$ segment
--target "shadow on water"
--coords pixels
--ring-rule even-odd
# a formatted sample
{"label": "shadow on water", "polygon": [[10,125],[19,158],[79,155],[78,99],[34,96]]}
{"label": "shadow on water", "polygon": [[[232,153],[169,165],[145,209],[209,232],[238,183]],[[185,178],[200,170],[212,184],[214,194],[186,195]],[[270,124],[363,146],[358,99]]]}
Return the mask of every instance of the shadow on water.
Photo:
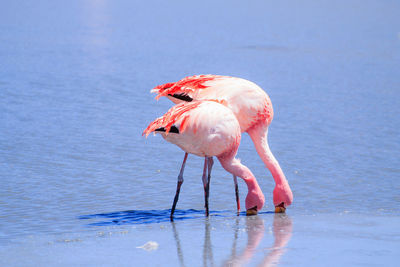
{"label": "shadow on water", "polygon": [[[276,214],[270,211],[265,212],[261,212],[256,216],[246,216],[246,212],[241,212],[238,217],[233,210],[226,210],[222,211],[210,211],[210,218],[216,217],[231,218],[236,222],[232,225],[233,235],[232,245],[227,247],[231,254],[222,262],[222,266],[240,266],[247,265],[254,259],[262,258],[254,266],[276,266],[285,252],[287,244],[291,240],[293,224],[291,218],[285,214]],[[86,225],[90,226],[102,226],[157,223],[166,222],[170,222],[170,209],[165,210],[135,210],[85,215],[79,217],[79,219],[86,220],[97,220]],[[198,210],[191,209],[187,210],[175,210],[174,222],[171,222],[173,236],[175,240],[176,250],[180,266],[187,266],[185,263],[185,250],[179,234],[179,224],[177,221],[198,219],[204,224],[204,237],[202,253],[203,266],[216,266],[212,242],[212,220],[200,220],[205,218],[204,210]],[[240,245],[243,237],[241,233],[244,228],[247,235],[247,242],[245,246]],[[264,238],[269,239],[271,231],[273,235],[273,243],[266,245],[262,242]],[[272,225],[267,227],[265,225],[266,218],[272,218],[265,214],[273,215]]]}
{"label": "shadow on water", "polygon": [[[170,221],[170,215],[171,209],[164,210],[135,210],[121,211],[88,215],[83,215],[78,218],[84,220],[98,220],[98,221],[89,223],[88,226],[109,226],[116,225],[145,224],[166,222]],[[187,209],[189,210],[175,210],[174,217],[174,221],[179,221],[184,220],[204,218],[205,217],[204,210]],[[210,211],[210,216],[215,217],[231,217],[235,215],[234,211],[226,210],[224,211]],[[246,212],[241,212],[238,216],[246,216]],[[272,212],[261,212],[260,214],[274,213]]]}

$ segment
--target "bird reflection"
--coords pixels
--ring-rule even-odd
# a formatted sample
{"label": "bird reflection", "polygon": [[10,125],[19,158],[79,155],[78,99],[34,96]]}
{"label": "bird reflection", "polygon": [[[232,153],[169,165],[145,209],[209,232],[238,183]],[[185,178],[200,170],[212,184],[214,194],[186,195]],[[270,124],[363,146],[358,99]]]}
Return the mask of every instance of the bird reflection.
{"label": "bird reflection", "polygon": [[172,226],[173,230],[174,238],[176,241],[177,252],[180,264],[180,266],[181,266],[185,267],[183,255],[181,247],[180,241],[176,227],[175,222],[171,221]]}
{"label": "bird reflection", "polygon": [[[252,264],[252,265],[265,267],[270,266],[274,266],[278,264],[280,259],[286,250],[285,248],[291,238],[292,232],[292,221],[290,217],[284,214],[274,214],[272,226],[272,231],[274,239],[274,242],[272,246],[267,248],[260,247],[260,244],[266,232],[263,218],[259,216],[244,217],[246,227],[247,237],[247,243],[245,248],[239,252],[237,252],[237,246],[241,228],[240,222],[243,220],[243,217],[237,217],[233,228],[234,232],[234,238],[229,259],[223,262],[222,266],[226,267],[231,266],[233,267],[246,265],[258,254],[266,252],[261,262],[257,264]],[[206,219],[205,222],[205,230],[203,250],[203,266],[215,266],[213,252],[213,248],[211,242],[211,225],[210,220]],[[177,249],[178,258],[181,266],[185,266],[183,254],[175,223],[172,222],[172,227]]]}
{"label": "bird reflection", "polygon": [[[236,245],[232,250],[232,254],[229,260],[224,263],[223,266],[240,266],[244,264],[249,261],[252,257],[264,235],[265,231],[264,223],[262,219],[258,216],[252,216],[250,217],[246,217],[246,231],[248,235],[248,241],[245,249],[239,254],[236,253]],[[235,245],[237,242],[237,234],[235,234],[234,243]]]}
{"label": "bird reflection", "polygon": [[259,266],[274,266],[279,263],[279,260],[286,250],[286,246],[291,238],[292,234],[292,220],[287,215],[283,214],[275,214],[273,224],[274,245],[270,248],[270,252],[265,256],[263,260]]}
{"label": "bird reflection", "polygon": [[205,224],[205,236],[203,250],[203,265],[204,267],[211,266],[215,266],[214,264],[214,260],[212,250],[211,238],[210,231],[211,226],[210,224],[210,220],[206,219]]}

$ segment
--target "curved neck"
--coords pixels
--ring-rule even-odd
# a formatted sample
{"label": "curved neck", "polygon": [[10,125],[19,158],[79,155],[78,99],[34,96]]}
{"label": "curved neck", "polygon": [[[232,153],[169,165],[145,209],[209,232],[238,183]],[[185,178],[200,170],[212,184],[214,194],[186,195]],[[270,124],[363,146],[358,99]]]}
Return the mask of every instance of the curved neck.
{"label": "curved neck", "polygon": [[247,186],[249,191],[259,187],[259,186],[255,177],[251,171],[245,165],[241,164],[239,160],[235,158],[222,158],[218,157],[219,160],[224,169],[231,173],[232,174],[241,178],[244,180]]}
{"label": "curved neck", "polygon": [[223,168],[232,174],[239,177],[243,179],[247,185],[248,191],[246,198],[246,209],[252,208],[256,206],[259,210],[263,207],[265,202],[265,198],[258,184],[256,179],[252,173],[247,167],[240,163],[238,159],[230,157],[228,158],[222,157],[218,157],[219,160]]}
{"label": "curved neck", "polygon": [[278,162],[275,158],[270,149],[268,143],[267,134],[268,136],[268,127],[264,125],[260,125],[252,128],[248,132],[255,146],[257,152],[267,168],[269,169],[275,181],[276,185],[287,184],[287,180]]}

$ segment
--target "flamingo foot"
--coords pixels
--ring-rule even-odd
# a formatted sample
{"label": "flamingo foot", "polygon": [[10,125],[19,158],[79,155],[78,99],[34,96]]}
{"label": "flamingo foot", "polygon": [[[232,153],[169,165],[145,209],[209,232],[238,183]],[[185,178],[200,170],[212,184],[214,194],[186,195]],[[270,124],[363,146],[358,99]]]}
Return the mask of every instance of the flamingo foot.
{"label": "flamingo foot", "polygon": [[254,206],[254,207],[247,209],[246,213],[246,217],[247,216],[257,215],[258,211],[257,210],[257,206]]}
{"label": "flamingo foot", "polygon": [[275,213],[285,213],[286,209],[283,202],[281,203],[275,207]]}

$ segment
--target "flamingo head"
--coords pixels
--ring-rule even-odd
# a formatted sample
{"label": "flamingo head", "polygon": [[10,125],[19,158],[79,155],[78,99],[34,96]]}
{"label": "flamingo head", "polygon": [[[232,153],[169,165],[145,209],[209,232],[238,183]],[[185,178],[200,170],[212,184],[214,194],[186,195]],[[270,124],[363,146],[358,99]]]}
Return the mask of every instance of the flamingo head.
{"label": "flamingo head", "polygon": [[258,185],[256,185],[256,187],[250,190],[249,191],[246,198],[245,202],[246,210],[246,215],[256,215],[260,209],[261,210],[263,207],[265,202],[265,198],[263,193]]}
{"label": "flamingo head", "polygon": [[275,212],[277,213],[281,213],[285,212],[286,208],[292,203],[293,199],[293,194],[290,188],[288,183],[282,183],[284,184],[279,184],[274,188],[273,193],[273,200],[275,207]]}

